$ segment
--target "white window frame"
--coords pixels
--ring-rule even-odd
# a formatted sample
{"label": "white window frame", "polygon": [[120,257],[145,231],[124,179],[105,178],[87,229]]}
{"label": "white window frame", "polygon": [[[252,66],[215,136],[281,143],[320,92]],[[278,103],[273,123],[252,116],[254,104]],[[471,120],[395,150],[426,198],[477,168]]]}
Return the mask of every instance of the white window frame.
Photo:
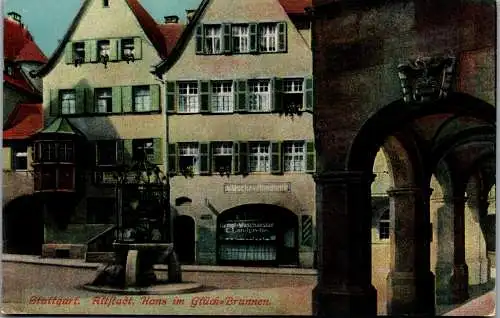
{"label": "white window frame", "polygon": [[[14,148],[12,148],[12,166],[13,170],[18,171],[24,171],[28,170],[28,146],[22,148],[21,150],[20,147]],[[26,158],[26,167],[19,168],[17,165],[17,158]]]}
{"label": "white window frame", "polygon": [[134,110],[134,112],[147,112],[151,111],[151,94],[149,86],[137,86],[133,88]]}
{"label": "white window frame", "polygon": [[234,86],[232,81],[212,81],[211,108],[212,112],[217,113],[229,113],[234,111]]}
{"label": "white window frame", "polygon": [[233,51],[236,53],[246,53],[250,52],[250,44],[249,25],[243,25],[239,24],[241,25],[233,25],[232,28],[232,35]]}
{"label": "white window frame", "polygon": [[73,52],[75,59],[77,58],[81,58],[81,62],[84,62],[85,58],[85,42],[75,42],[73,45]]}
{"label": "white window frame", "polygon": [[75,114],[76,112],[76,91],[74,90],[64,90],[60,92],[61,94],[61,114],[65,114],[66,115],[71,114]]}
{"label": "white window frame", "polygon": [[178,82],[178,89],[179,103],[178,112],[180,113],[199,113],[200,109],[199,87],[197,82]]}
{"label": "white window frame", "polygon": [[263,24],[259,25],[259,52],[278,52],[278,23],[270,23],[268,24]]}
{"label": "white window frame", "polygon": [[271,165],[270,142],[257,142],[255,143],[250,143],[249,145],[248,160],[248,164],[249,172],[271,172]]}
{"label": "white window frame", "polygon": [[110,41],[108,40],[99,40],[98,43],[98,52],[99,56],[110,56]]}
{"label": "white window frame", "polygon": [[205,25],[204,28],[205,32],[204,36],[205,46],[205,53],[210,54],[222,54],[222,25]]}
{"label": "white window frame", "polygon": [[232,164],[233,164],[232,160],[233,152],[233,146],[232,142],[220,142],[213,144],[213,146],[212,153],[214,165],[213,166],[215,172],[221,172],[217,170],[219,169],[216,165],[216,158],[230,158],[231,162],[229,168],[231,169]]}
{"label": "white window frame", "polygon": [[[95,90],[97,92],[95,93],[96,99],[96,112],[99,113],[110,113],[113,111],[112,107],[112,89],[110,88],[99,88]],[[108,112],[108,107],[110,107],[110,109]]]}
{"label": "white window frame", "polygon": [[272,102],[271,97],[271,85],[270,80],[252,80],[248,82],[248,111],[254,111],[258,112],[263,111],[271,111],[271,106]]}
{"label": "white window frame", "polygon": [[128,60],[129,58],[130,57],[134,55],[135,46],[134,45],[134,39],[132,38],[121,39],[122,55],[122,59]]}
{"label": "white window frame", "polygon": [[179,143],[178,146],[179,165],[180,167],[180,162],[182,157],[192,157],[193,162],[191,166],[194,174],[198,174],[199,173],[200,163],[200,157],[199,144],[197,143]]}
{"label": "white window frame", "polygon": [[284,168],[283,166],[285,172],[305,172],[306,162],[306,147],[305,142],[285,142],[284,145],[284,149],[283,153],[284,159]]}

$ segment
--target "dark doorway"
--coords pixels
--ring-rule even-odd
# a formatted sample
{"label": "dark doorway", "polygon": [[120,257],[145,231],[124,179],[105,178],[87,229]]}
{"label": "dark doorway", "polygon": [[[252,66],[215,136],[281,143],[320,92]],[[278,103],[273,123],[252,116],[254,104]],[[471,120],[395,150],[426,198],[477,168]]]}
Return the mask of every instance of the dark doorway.
{"label": "dark doorway", "polygon": [[4,253],[22,254],[29,255],[40,255],[44,239],[43,216],[43,205],[31,195],[26,195],[14,199],[4,206],[2,218],[3,228],[3,249]]}
{"label": "dark doorway", "polygon": [[193,219],[189,216],[184,215],[180,215],[175,217],[174,222],[174,242],[175,250],[179,258],[179,261],[184,264],[190,264],[194,263],[195,259],[195,224]]}

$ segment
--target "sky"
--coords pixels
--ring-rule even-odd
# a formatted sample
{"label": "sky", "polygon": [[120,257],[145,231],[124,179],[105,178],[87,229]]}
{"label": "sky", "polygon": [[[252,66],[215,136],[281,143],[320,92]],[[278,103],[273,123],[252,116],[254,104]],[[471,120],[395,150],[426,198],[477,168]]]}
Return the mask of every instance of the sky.
{"label": "sky", "polygon": [[[23,21],[39,46],[48,58],[51,55],[57,46],[60,39],[62,39],[71,22],[76,15],[83,0],[3,0],[3,13],[5,17],[9,11],[14,11],[20,14]],[[162,22],[164,16],[173,15],[179,16],[181,20],[185,20],[185,9],[196,9],[202,0],[140,0],[141,3],[156,20]]]}

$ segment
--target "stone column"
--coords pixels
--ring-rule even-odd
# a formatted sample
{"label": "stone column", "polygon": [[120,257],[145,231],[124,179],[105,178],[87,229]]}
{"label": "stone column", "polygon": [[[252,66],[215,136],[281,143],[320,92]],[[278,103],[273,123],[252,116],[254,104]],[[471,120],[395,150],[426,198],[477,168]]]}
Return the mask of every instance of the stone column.
{"label": "stone column", "polygon": [[452,290],[452,303],[461,303],[469,298],[468,289],[468,269],[465,258],[465,230],[464,215],[466,198],[462,196],[452,198],[454,209],[454,257],[453,274],[450,281]]}
{"label": "stone column", "polygon": [[419,188],[406,187],[389,190],[391,214],[391,226],[393,230],[391,234],[391,270],[388,276],[388,297],[387,310],[389,315],[435,315],[435,307],[434,276],[430,270],[430,245],[431,227],[429,221],[429,191],[423,191]]}
{"label": "stone column", "polygon": [[371,209],[370,186],[373,179],[373,174],[364,172],[346,171],[336,171],[322,174],[316,177],[317,212],[318,256],[318,283],[313,292],[313,314],[320,316],[340,317],[355,316],[373,316],[377,314],[377,300],[376,291],[371,282]]}

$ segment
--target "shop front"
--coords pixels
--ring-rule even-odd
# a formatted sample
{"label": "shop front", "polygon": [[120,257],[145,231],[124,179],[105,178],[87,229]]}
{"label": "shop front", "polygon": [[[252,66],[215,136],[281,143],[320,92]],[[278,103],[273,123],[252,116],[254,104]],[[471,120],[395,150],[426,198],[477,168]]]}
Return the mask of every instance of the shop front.
{"label": "shop front", "polygon": [[217,262],[221,265],[265,266],[298,265],[298,222],[297,217],[293,212],[277,206],[260,204],[253,204],[236,207],[226,211],[219,216],[217,222]]}

